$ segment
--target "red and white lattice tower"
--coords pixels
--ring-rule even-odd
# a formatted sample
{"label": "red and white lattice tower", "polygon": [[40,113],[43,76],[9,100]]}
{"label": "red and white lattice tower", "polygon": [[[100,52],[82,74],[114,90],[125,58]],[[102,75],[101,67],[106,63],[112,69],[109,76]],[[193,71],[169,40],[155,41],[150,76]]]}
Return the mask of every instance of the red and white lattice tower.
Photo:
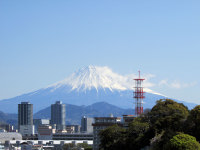
{"label": "red and white lattice tower", "polygon": [[142,84],[145,79],[140,78],[140,70],[139,73],[139,78],[133,80],[135,80],[135,88],[134,86],[135,90],[134,94],[135,104],[135,115],[138,116],[143,113],[143,99],[145,98],[143,88]]}

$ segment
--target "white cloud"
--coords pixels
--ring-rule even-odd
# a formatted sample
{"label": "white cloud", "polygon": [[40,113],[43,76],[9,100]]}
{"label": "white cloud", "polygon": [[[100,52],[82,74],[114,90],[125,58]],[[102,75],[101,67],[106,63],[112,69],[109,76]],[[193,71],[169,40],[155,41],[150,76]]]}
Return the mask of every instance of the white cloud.
{"label": "white cloud", "polygon": [[168,80],[162,80],[157,84],[160,86],[164,85],[168,85]]}
{"label": "white cloud", "polygon": [[[155,75],[151,74],[145,74],[140,76],[142,77],[140,78],[144,78],[145,79],[143,84],[145,88],[148,88],[156,86],[156,84],[151,82],[150,83],[150,79],[155,77]],[[133,80],[139,77],[137,76],[139,75],[133,74],[128,74],[130,75],[126,75],[127,84],[128,83],[132,83],[131,86],[133,86],[134,82]]]}
{"label": "white cloud", "polygon": [[179,81],[175,80],[171,82],[169,82],[169,81],[165,79],[166,80],[162,80],[157,84],[160,86],[166,86],[172,88],[178,89],[183,88],[187,88],[195,86],[197,83],[197,82],[186,83],[182,83]]}

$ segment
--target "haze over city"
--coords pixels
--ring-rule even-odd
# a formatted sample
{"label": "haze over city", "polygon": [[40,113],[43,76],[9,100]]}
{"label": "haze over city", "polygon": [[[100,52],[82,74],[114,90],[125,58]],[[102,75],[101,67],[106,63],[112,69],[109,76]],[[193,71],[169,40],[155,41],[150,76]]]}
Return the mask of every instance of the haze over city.
{"label": "haze over city", "polygon": [[200,46],[199,42],[200,34],[200,2],[180,0],[174,1],[128,1],[124,2],[120,1],[66,1],[62,0],[56,3],[50,0],[38,1],[12,1],[2,0],[0,3],[0,59],[0,99],[10,98],[40,89],[64,79],[80,68],[91,65],[98,66],[106,66],[121,75],[134,75],[129,78],[134,78],[140,69],[141,75],[147,78],[147,87],[154,91],[162,94],[168,97],[199,104],[200,100],[199,89],[200,85],[199,80],[200,73],[199,69],[200,65],[199,52]]}

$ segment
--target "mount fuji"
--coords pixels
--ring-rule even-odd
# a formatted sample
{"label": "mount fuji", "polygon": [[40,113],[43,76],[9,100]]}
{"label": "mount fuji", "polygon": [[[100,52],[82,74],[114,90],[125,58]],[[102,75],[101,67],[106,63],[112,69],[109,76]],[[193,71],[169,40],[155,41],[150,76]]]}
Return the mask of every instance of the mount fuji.
{"label": "mount fuji", "polygon": [[[43,88],[36,91],[21,95],[13,98],[1,100],[0,103],[0,110],[4,112],[15,113],[17,112],[17,105],[23,101],[28,101],[33,104],[34,112],[41,110],[49,106],[59,100],[67,104],[79,105],[79,106],[83,105],[87,106],[99,102],[106,102],[113,105],[123,108],[134,108],[133,91],[134,82],[133,80],[133,76],[123,76],[113,72],[110,68],[106,67],[92,66],[88,66],[77,71],[73,73],[65,79],[61,81]],[[144,91],[145,91],[144,108],[150,108],[154,105],[156,101],[162,98],[165,98],[162,94],[156,93],[149,89],[145,88]],[[186,103],[187,107],[193,107],[195,104]]]}

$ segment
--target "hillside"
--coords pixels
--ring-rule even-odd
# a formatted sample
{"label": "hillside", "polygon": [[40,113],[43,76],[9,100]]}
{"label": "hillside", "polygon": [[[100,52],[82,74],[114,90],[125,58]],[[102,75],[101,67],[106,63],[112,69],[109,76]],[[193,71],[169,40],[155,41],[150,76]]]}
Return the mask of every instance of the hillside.
{"label": "hillside", "polygon": [[[92,105],[86,106],[79,106],[68,104],[66,104],[66,123],[69,124],[80,124],[81,118],[82,116],[91,117],[110,116],[108,115],[112,114],[115,116],[121,116],[125,114],[133,114],[134,112],[134,110],[132,109],[123,109],[107,103],[105,102],[99,102]],[[35,114],[34,113],[34,118],[50,118],[51,110],[50,106],[40,111]]]}
{"label": "hillside", "polygon": [[[63,80],[51,85],[33,92],[24,94],[13,98],[2,100],[0,102],[0,110],[7,113],[17,113],[17,105],[23,101],[28,101],[33,104],[34,113],[35,113],[49,106],[59,100],[66,104],[77,105],[79,106],[82,105],[88,106],[98,102],[106,102],[113,105],[126,109],[133,108],[134,106],[133,93],[133,89],[134,83],[133,78],[138,77],[135,75],[121,75],[113,72],[110,68],[106,67],[88,66],[77,71],[71,74],[70,76]],[[144,108],[152,108],[153,105],[155,105],[156,101],[162,98],[166,97],[147,88],[144,88],[145,94],[144,104]],[[190,108],[194,108],[195,104],[182,102]],[[146,82],[144,81],[144,87]]]}

